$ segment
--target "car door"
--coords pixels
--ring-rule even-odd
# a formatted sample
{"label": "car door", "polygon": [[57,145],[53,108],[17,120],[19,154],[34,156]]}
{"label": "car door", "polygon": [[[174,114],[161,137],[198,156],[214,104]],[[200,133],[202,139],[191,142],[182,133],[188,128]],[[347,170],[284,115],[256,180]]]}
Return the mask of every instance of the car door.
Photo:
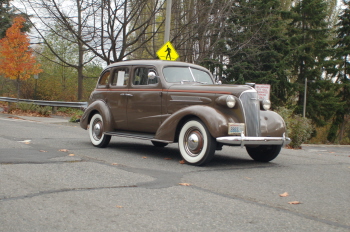
{"label": "car door", "polygon": [[108,97],[106,101],[110,109],[114,119],[115,125],[117,130],[127,130],[127,102],[128,98],[127,98],[129,82],[130,67],[124,66],[120,66],[122,67],[117,67],[112,69],[110,79],[108,92]]}
{"label": "car door", "polygon": [[152,66],[133,66],[132,77],[128,94],[127,111],[128,130],[133,131],[140,132],[155,133],[160,125],[162,121],[162,87],[161,83],[158,77],[156,77],[153,79],[148,78],[148,73],[152,71],[158,75],[157,70]]}

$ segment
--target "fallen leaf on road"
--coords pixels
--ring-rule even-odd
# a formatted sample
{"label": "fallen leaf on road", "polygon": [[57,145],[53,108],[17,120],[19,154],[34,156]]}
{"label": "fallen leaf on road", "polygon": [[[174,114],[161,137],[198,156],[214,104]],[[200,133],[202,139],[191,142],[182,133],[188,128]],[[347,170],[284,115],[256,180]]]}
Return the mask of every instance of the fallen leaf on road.
{"label": "fallen leaf on road", "polygon": [[185,164],[186,163],[185,160],[182,160],[178,162],[181,164]]}
{"label": "fallen leaf on road", "polygon": [[293,202],[288,202],[288,204],[296,205],[297,204],[301,204],[301,202],[297,201],[291,201]]}
{"label": "fallen leaf on road", "polygon": [[145,156],[142,157],[143,159],[147,159],[147,157]]}
{"label": "fallen leaf on road", "polygon": [[68,150],[66,149],[61,149],[58,151],[63,152],[68,152]]}
{"label": "fallen leaf on road", "polygon": [[118,165],[118,163],[112,163],[112,165]]}
{"label": "fallen leaf on road", "polygon": [[24,120],[24,119],[17,117],[7,117],[10,118],[15,119],[19,119]]}
{"label": "fallen leaf on road", "polygon": [[117,205],[115,206],[118,208],[123,208],[123,206]]}
{"label": "fallen leaf on road", "polygon": [[163,158],[166,160],[172,160],[172,158]]}
{"label": "fallen leaf on road", "polygon": [[285,193],[278,195],[281,197],[285,197],[289,196],[288,192],[285,192]]}
{"label": "fallen leaf on road", "polygon": [[191,184],[187,183],[179,183],[179,185],[186,186],[191,186]]}
{"label": "fallen leaf on road", "polygon": [[30,144],[31,140],[26,140],[22,141],[17,141],[25,144]]}
{"label": "fallen leaf on road", "polygon": [[44,150],[40,150],[40,152],[48,152]]}
{"label": "fallen leaf on road", "polygon": [[246,179],[250,180],[253,179],[249,177],[245,177]]}
{"label": "fallen leaf on road", "polygon": [[70,157],[71,155],[71,157],[76,155],[72,154],[69,154]]}

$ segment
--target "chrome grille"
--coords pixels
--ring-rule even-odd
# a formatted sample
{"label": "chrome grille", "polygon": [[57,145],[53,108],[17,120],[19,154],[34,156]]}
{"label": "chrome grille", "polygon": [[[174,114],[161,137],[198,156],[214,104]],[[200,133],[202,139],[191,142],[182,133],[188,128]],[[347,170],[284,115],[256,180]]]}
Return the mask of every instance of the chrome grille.
{"label": "chrome grille", "polygon": [[244,92],[243,92],[240,97],[241,102],[243,107],[245,120],[246,128],[246,136],[249,136],[256,137],[260,136],[260,110],[258,96],[256,91],[254,90],[249,90]]}

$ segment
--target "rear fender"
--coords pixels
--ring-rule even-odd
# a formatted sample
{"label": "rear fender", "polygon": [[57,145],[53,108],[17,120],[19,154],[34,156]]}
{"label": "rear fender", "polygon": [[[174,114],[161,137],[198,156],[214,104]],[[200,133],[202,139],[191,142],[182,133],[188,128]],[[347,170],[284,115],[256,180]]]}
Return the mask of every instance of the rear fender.
{"label": "rear fender", "polygon": [[114,123],[113,118],[109,109],[109,108],[105,102],[101,100],[97,100],[90,104],[86,109],[80,120],[80,125],[84,130],[88,129],[88,125],[90,124],[90,121],[94,114],[98,113],[102,116],[103,120],[103,131],[105,132],[110,131],[114,131]]}

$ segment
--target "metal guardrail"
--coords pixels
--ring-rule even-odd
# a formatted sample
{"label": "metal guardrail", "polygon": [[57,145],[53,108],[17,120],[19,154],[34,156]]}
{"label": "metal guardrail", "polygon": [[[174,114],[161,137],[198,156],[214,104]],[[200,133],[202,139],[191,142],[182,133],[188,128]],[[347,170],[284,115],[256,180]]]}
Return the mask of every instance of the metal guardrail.
{"label": "metal guardrail", "polygon": [[87,106],[87,102],[72,102],[54,101],[47,101],[39,100],[21,99],[5,97],[0,97],[0,101],[9,102],[21,102],[30,103],[38,105],[56,107],[62,107],[81,108],[86,108]]}

